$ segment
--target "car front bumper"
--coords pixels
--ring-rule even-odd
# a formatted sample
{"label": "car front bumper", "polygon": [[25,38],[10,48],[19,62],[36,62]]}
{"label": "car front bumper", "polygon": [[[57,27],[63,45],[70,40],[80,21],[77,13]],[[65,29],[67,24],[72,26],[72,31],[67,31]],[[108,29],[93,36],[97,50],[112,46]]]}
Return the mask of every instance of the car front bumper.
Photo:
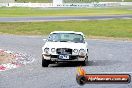
{"label": "car front bumper", "polygon": [[59,55],[50,55],[42,54],[43,59],[56,62],[63,62],[76,61],[85,61],[86,56],[73,55],[69,55],[69,59],[59,59]]}

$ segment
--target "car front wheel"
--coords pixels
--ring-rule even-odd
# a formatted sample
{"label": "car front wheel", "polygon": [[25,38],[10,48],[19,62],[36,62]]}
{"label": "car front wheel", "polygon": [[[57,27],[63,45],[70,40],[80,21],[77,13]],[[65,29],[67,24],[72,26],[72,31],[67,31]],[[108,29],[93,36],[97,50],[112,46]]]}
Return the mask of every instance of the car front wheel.
{"label": "car front wheel", "polygon": [[42,67],[48,67],[49,63],[50,62],[42,58]]}
{"label": "car front wheel", "polygon": [[82,65],[85,66],[87,65],[88,61],[88,56],[86,56],[85,61],[82,62]]}

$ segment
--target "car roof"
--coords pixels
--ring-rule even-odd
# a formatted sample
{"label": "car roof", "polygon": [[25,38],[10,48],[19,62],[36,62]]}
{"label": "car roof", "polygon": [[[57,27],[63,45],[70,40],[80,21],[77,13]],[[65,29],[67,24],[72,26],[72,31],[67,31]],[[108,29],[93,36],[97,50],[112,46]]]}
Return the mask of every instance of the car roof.
{"label": "car roof", "polygon": [[80,34],[84,36],[85,35],[81,32],[69,31],[54,31],[49,34],[58,33],[71,33]]}

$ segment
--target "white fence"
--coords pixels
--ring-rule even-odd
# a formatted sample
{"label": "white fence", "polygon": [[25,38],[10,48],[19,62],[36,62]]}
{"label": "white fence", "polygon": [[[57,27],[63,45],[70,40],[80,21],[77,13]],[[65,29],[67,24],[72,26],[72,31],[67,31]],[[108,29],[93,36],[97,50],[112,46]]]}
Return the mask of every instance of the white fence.
{"label": "white fence", "polygon": [[108,3],[101,2],[97,3],[70,3],[60,4],[59,6],[59,4],[56,6],[54,4],[54,7],[84,7],[90,8],[97,7],[107,7],[118,6],[122,5],[119,3],[114,3],[116,2]]}
{"label": "white fence", "polygon": [[132,6],[132,2],[101,2],[97,3],[93,2],[95,3],[66,3],[60,4],[46,3],[0,3],[0,7],[42,7],[46,8],[51,7],[75,7],[79,8],[83,7],[90,8],[105,7],[109,7],[122,6]]}
{"label": "white fence", "polygon": [[10,3],[9,2],[8,7],[53,7],[53,3]]}

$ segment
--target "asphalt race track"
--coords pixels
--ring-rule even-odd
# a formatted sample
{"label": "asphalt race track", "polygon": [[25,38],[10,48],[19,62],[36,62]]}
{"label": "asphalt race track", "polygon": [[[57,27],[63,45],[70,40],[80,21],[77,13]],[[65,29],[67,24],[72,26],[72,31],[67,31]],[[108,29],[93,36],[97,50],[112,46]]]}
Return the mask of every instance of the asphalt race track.
{"label": "asphalt race track", "polygon": [[132,19],[132,15],[112,15],[108,16],[50,16],[44,17],[46,16],[42,17],[0,17],[0,22],[31,22],[36,21],[34,22],[39,21],[61,21],[76,20],[94,20],[109,19],[116,19],[114,18],[119,19]]}
{"label": "asphalt race track", "polygon": [[[18,68],[9,70],[2,72],[0,72],[0,88],[132,88],[132,83],[126,84],[87,84],[83,86],[79,86],[76,82],[76,73],[78,65],[74,64],[53,64],[51,65],[47,68],[42,68],[41,65],[41,52],[42,54],[41,47],[42,47],[44,43],[42,39],[43,39],[43,37],[35,36],[30,37],[28,36],[6,35],[0,35],[0,48],[3,49],[7,49],[19,52],[19,51],[25,53],[32,55],[35,59],[35,61],[34,62]],[[132,75],[132,41],[122,41],[116,40],[118,41],[112,40],[96,40],[88,39],[89,57],[89,61],[88,65],[83,67],[87,72],[88,73],[127,73],[131,75]]]}
{"label": "asphalt race track", "polygon": [[[0,72],[0,88],[82,88],[132,88],[132,83],[126,84],[87,84],[83,86],[79,86],[76,81],[76,74],[78,65],[76,64],[53,64],[51,65],[47,68],[43,68],[41,65],[41,54],[42,52],[41,47],[42,47],[44,43],[42,39],[43,39],[43,37],[37,36],[27,36],[7,35],[2,35],[1,33],[0,38],[0,49],[4,49],[11,50],[16,52],[20,52],[25,53],[32,56],[34,58],[35,58],[34,62],[18,68],[9,70],[2,72]],[[88,39],[89,57],[89,62],[86,66],[82,67],[88,72],[86,73],[116,73],[114,74],[121,73],[127,73],[131,75],[132,75],[132,46],[132,41],[122,41],[108,40],[110,41],[104,40],[96,40]],[[58,21],[79,20],[95,20],[116,19],[131,19],[132,15],[113,15],[111,16],[62,16],[34,17],[0,17],[0,22],[27,22],[46,21]]]}

